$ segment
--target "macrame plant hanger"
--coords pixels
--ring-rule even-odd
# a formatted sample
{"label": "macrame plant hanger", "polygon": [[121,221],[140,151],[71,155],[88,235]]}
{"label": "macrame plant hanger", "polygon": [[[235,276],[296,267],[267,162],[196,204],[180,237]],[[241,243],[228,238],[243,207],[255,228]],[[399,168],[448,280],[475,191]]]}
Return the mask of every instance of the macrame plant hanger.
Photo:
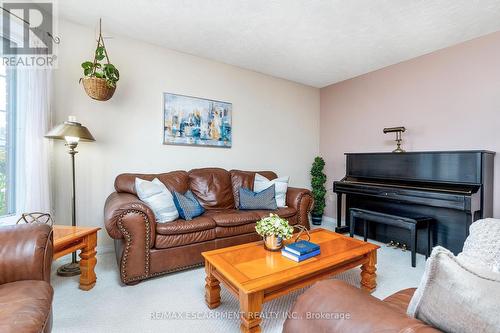
{"label": "macrame plant hanger", "polygon": [[[99,33],[97,39],[97,45],[96,50],[94,54],[93,64],[92,69],[90,74],[80,80],[83,82],[84,88],[88,96],[96,100],[103,101],[110,99],[113,95],[116,89],[116,85],[109,85],[107,81],[100,77],[96,77],[96,72],[99,66],[100,67],[99,61],[105,60],[107,65],[111,65],[109,57],[105,46],[104,39],[102,32],[102,17],[99,20]],[[104,58],[100,58],[103,53]]]}
{"label": "macrame plant hanger", "polygon": [[[97,48],[102,47],[104,51],[104,53],[106,60],[107,64],[110,64],[109,55],[108,57],[107,51],[105,47],[104,40],[102,33],[102,18],[100,18],[99,21],[99,33],[97,41]],[[93,72],[94,74],[96,69],[95,65],[97,62],[97,51],[94,55],[94,67]]]}

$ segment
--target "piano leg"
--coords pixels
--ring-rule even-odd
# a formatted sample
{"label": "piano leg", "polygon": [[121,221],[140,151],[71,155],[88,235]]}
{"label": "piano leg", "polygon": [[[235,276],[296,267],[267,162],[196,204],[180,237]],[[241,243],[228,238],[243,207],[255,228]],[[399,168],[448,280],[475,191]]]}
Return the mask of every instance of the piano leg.
{"label": "piano leg", "polygon": [[429,221],[427,223],[427,242],[426,259],[430,256],[430,255],[432,248],[432,241],[431,243],[432,235],[432,223],[433,222]]}
{"label": "piano leg", "polygon": [[412,267],[416,267],[416,261],[417,241],[417,231],[416,224],[412,226],[410,232],[411,236],[410,236],[412,244],[411,245],[411,261]]}
{"label": "piano leg", "polygon": [[465,237],[466,239],[469,235],[470,230],[469,229],[473,222],[474,224],[475,220],[475,212],[471,211],[470,213],[467,213],[467,221],[465,233]]}
{"label": "piano leg", "polygon": [[363,221],[364,227],[364,241],[367,242],[368,232],[368,223],[370,222],[365,219],[361,220]]}
{"label": "piano leg", "polygon": [[350,238],[354,237],[355,220],[356,218],[355,216],[351,214],[350,216],[349,225],[350,230],[349,228],[350,237],[352,237]]}
{"label": "piano leg", "polygon": [[[342,226],[342,193],[337,193],[337,227],[335,228],[335,232],[340,233],[345,233],[349,232],[349,227],[347,226]],[[346,217],[346,222],[347,220],[347,215]]]}

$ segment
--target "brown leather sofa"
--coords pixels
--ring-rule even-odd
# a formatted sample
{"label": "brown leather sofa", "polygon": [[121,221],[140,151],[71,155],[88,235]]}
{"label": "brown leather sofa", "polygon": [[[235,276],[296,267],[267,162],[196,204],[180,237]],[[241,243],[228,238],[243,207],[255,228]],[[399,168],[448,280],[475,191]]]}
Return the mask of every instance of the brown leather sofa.
{"label": "brown leather sofa", "polygon": [[[241,211],[237,209],[239,202],[238,189],[243,187],[252,189],[256,172],[234,170],[228,171],[218,168],[202,168],[189,171],[176,171],[159,174],[120,174],[115,181],[115,191],[107,198],[104,209],[105,225],[108,233],[115,241],[115,248],[121,281],[126,284],[133,284],[141,280],[175,271],[197,266],[203,264],[201,252],[258,240],[260,239],[255,230],[255,222],[273,212],[288,220],[291,225],[300,224],[309,228],[309,220],[308,216],[313,200],[309,190],[289,187],[286,202],[288,207],[270,211],[261,210],[251,211]],[[194,193],[207,212],[189,222],[181,219],[168,223],[157,224],[152,210],[136,196],[135,185],[135,177],[150,180],[157,178],[164,183],[169,190],[184,193],[189,189]],[[258,173],[270,179],[277,178],[275,172],[263,171]]]}
{"label": "brown leather sofa", "polygon": [[322,332],[362,333],[385,332],[428,333],[442,332],[419,320],[406,316],[406,310],[415,290],[414,288],[402,290],[386,298],[382,301],[359,289],[338,280],[326,280],[317,283],[299,296],[291,311],[291,314],[284,324],[283,333]]}
{"label": "brown leather sofa", "polygon": [[52,243],[52,231],[48,225],[40,224],[26,224],[0,227],[0,333],[27,333],[50,332],[52,324],[52,306],[53,290],[50,284],[50,278],[53,248]]}

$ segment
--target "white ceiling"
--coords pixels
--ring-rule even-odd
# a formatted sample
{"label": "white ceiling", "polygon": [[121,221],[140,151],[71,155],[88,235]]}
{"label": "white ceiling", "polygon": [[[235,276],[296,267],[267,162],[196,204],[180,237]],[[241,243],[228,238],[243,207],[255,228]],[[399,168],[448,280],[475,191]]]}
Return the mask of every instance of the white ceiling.
{"label": "white ceiling", "polygon": [[477,37],[500,30],[500,0],[494,0],[146,0],[59,0],[58,4],[60,17],[94,28],[102,16],[106,35],[124,35],[183,52],[317,87],[321,87],[359,75]]}

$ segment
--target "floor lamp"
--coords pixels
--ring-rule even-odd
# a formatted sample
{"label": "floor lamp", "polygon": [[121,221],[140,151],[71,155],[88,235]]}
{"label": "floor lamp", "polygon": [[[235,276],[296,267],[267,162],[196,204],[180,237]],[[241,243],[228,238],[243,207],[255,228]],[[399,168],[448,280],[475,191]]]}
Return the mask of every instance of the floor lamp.
{"label": "floor lamp", "polygon": [[[76,224],[75,173],[75,154],[77,153],[76,148],[79,142],[90,142],[95,141],[95,139],[87,128],[80,123],[77,122],[75,117],[70,116],[67,121],[52,128],[45,136],[46,138],[64,140],[69,153],[71,157],[72,175],[72,226],[75,228]],[[66,264],[58,268],[57,274],[61,276],[72,276],[81,274],[75,251],[72,254],[72,259],[71,263]]]}

